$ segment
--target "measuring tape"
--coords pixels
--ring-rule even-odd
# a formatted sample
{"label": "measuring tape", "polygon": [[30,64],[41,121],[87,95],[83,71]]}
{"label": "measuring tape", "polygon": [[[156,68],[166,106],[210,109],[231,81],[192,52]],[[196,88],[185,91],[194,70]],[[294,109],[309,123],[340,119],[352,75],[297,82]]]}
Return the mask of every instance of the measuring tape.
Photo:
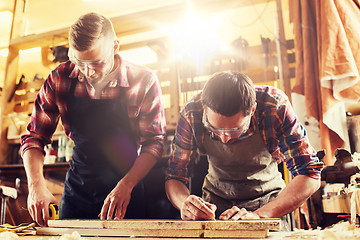
{"label": "measuring tape", "polygon": [[56,204],[52,204],[52,202],[49,206],[49,219],[52,220],[58,220],[59,218],[59,209],[57,205]]}

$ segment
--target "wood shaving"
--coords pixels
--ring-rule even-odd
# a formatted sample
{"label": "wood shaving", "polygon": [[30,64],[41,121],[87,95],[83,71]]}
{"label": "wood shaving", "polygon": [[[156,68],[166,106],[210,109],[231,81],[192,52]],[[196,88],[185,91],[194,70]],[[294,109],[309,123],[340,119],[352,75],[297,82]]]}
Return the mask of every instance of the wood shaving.
{"label": "wood shaving", "polygon": [[6,231],[8,232],[1,232],[0,235],[0,239],[3,240],[14,240],[19,239],[19,236],[16,234],[12,232]]}
{"label": "wood shaving", "polygon": [[71,234],[65,234],[60,237],[61,238],[53,237],[48,240],[87,240],[86,238],[82,238],[80,234],[76,231],[75,231]]}
{"label": "wood shaving", "polygon": [[325,229],[322,231],[320,233],[319,239],[324,240],[322,239],[333,240],[340,240],[345,239],[349,240],[358,239],[360,238],[360,228],[355,226],[354,224],[350,224],[349,222],[341,222],[334,225],[330,228]]}
{"label": "wood shaving", "polygon": [[351,240],[360,239],[360,228],[348,222],[340,222],[330,227],[323,230],[318,229],[312,230],[296,230],[290,234],[291,235],[285,237],[285,239],[302,239],[325,240],[344,240],[342,239]]}
{"label": "wood shaving", "polygon": [[285,239],[317,239],[317,237],[320,233],[321,230],[320,229],[312,230],[294,229],[296,230],[289,235],[290,236],[285,236]]}
{"label": "wood shaving", "polygon": [[351,209],[351,223],[356,224],[356,217],[358,212],[359,214],[360,210],[360,188],[356,188],[352,193],[350,201]]}

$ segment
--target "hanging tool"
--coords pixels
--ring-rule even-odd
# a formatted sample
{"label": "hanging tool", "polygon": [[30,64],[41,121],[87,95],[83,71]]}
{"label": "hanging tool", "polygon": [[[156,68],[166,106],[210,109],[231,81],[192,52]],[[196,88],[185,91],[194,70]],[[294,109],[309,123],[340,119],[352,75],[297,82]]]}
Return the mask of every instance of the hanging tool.
{"label": "hanging tool", "polygon": [[269,65],[270,48],[270,44],[271,40],[269,38],[265,38],[260,35],[264,57],[264,80],[266,84],[267,82],[267,69]]}
{"label": "hanging tool", "polygon": [[231,45],[236,51],[236,55],[238,56],[237,61],[237,70],[239,71],[243,71],[247,69],[247,62],[249,58],[248,53],[248,48],[249,44],[248,41],[241,36],[235,40],[231,43]]}
{"label": "hanging tool", "polygon": [[19,80],[19,81],[15,86],[13,90],[10,95],[10,98],[9,96],[8,102],[12,102],[11,101],[14,96],[16,91],[20,86],[25,78],[25,75],[22,74]]}

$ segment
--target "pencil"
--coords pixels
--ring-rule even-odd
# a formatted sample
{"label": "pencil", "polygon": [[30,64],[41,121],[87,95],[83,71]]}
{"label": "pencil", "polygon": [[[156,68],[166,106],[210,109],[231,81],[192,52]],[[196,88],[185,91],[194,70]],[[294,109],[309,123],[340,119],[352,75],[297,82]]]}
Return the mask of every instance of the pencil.
{"label": "pencil", "polygon": [[[199,201],[202,203],[207,207],[205,204],[205,202],[202,198],[198,197]],[[209,220],[217,220],[215,219],[215,215],[214,213],[214,217]]]}

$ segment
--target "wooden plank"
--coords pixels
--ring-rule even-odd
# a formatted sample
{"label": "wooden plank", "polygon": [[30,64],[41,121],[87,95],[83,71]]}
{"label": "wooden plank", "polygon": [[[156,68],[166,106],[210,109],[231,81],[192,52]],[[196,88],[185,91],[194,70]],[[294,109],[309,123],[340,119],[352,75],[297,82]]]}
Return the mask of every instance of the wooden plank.
{"label": "wooden plank", "polygon": [[226,230],[230,231],[245,230],[272,230],[279,231],[280,229],[280,219],[276,218],[272,219],[261,219],[245,220],[231,221],[233,220],[227,221],[206,221],[204,222],[206,231],[207,230]]}
{"label": "wooden plank", "polygon": [[38,228],[36,232],[37,235],[57,235],[70,234],[76,230],[81,236],[105,236],[130,237],[134,236],[135,237],[200,237],[204,236],[204,230],[188,230],[190,229],[181,230],[157,229],[159,230],[151,229],[103,229],[81,228],[52,228],[49,227],[45,228]]}
{"label": "wooden plank", "polygon": [[270,230],[280,230],[280,219],[262,219],[229,221],[195,221],[173,220],[163,220],[159,219],[153,220],[77,220],[48,220],[48,227],[82,228],[113,229],[147,229],[152,230],[161,229],[174,230],[178,229],[199,230]]}
{"label": "wooden plank", "polygon": [[105,221],[103,227],[110,229],[117,229],[130,228],[135,229],[139,228],[144,229],[192,229],[215,230],[260,230],[264,229],[275,230],[279,230],[280,221],[276,220],[263,221],[261,220],[250,220],[228,221],[194,221],[172,220],[128,220],[114,221]]}
{"label": "wooden plank", "polygon": [[104,223],[104,227],[108,229],[149,229],[154,230],[158,229],[171,230],[175,230],[179,229],[186,230],[201,230],[205,229],[204,222],[198,221],[192,221],[172,220],[122,220],[118,221],[105,221]]}
{"label": "wooden plank", "polygon": [[104,220],[90,220],[70,219],[65,219],[63,220],[48,220],[48,227],[63,227],[72,228],[70,227],[77,228],[95,228],[100,229],[105,228],[103,224],[106,221]]}
{"label": "wooden plank", "polygon": [[170,220],[80,220],[77,219],[73,220],[48,220],[48,227],[57,227],[62,228],[60,227],[73,228],[95,228],[100,229],[104,228],[113,229],[126,229],[124,228],[133,229],[170,229],[168,230],[175,229],[190,229],[194,230],[199,229],[203,229],[201,221],[192,221]]}
{"label": "wooden plank", "polygon": [[76,230],[81,236],[88,236],[117,237],[167,237],[176,238],[174,237],[183,238],[239,238],[266,238],[268,234],[268,230],[239,230],[235,231],[213,230],[206,230],[184,229],[102,229],[80,228],[54,228],[47,227],[43,228],[38,228],[35,235],[45,235],[52,236],[57,235],[70,234]]}
{"label": "wooden plank", "polygon": [[267,237],[269,231],[267,230],[239,230],[235,231],[217,230],[215,231],[207,230],[204,233],[204,238],[251,238],[262,239]]}

